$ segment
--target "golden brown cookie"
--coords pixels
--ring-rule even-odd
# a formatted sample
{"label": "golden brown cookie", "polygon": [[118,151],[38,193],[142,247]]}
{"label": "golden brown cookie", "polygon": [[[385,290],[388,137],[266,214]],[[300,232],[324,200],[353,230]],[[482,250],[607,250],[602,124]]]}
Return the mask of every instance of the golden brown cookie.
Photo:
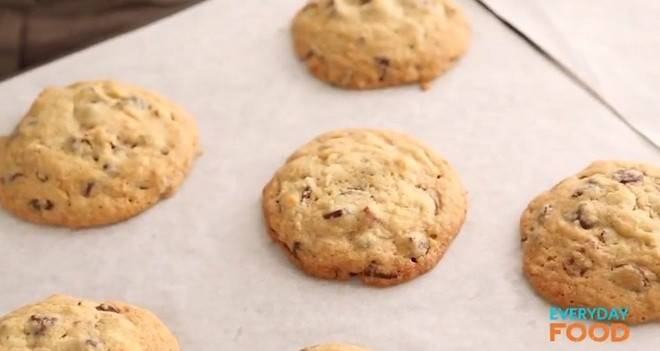
{"label": "golden brown cookie", "polygon": [[370,350],[359,347],[345,344],[335,343],[320,345],[308,347],[302,349],[299,351],[368,351]]}
{"label": "golden brown cookie", "polygon": [[470,33],[466,18],[453,0],[311,0],[295,17],[292,28],[295,48],[298,56],[306,62],[311,72],[319,78],[337,86],[356,89],[377,88],[419,82],[423,87],[447,70],[467,51]]}
{"label": "golden brown cookie", "polygon": [[564,180],[553,188],[534,199],[522,216],[521,224],[524,273],[535,289],[552,303],[564,307],[572,306],[616,308],[628,308],[630,312],[629,323],[641,323],[660,319],[660,179],[660,168],[648,164],[614,161],[602,161],[594,163],[578,174]]}
{"label": "golden brown cookie", "polygon": [[177,340],[160,320],[149,311],[120,302],[97,302],[60,295],[55,295],[45,300],[22,308],[0,318],[0,350],[7,351],[111,351],[180,351]]}
{"label": "golden brown cookie", "polygon": [[12,135],[0,140],[0,201],[5,208],[19,217],[34,222],[80,228],[114,223],[138,214],[176,191],[186,176],[199,152],[198,132],[194,121],[186,112],[166,99],[144,89],[111,81],[80,82],[63,88],[48,88],[41,93]]}
{"label": "golden brown cookie", "polygon": [[430,149],[412,138],[395,132],[363,129],[349,129],[323,134],[295,152],[277,172],[263,190],[263,209],[272,238],[283,246],[297,264],[307,273],[321,278],[345,280],[356,276],[369,285],[388,286],[409,280],[431,269],[436,265],[464,222],[467,208],[466,193],[455,170],[443,159]]}

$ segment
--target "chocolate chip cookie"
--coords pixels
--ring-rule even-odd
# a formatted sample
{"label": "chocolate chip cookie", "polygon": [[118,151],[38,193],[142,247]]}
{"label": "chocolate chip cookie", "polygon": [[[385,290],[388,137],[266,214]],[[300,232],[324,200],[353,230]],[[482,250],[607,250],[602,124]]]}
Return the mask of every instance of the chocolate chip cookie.
{"label": "chocolate chip cookie", "polygon": [[43,91],[26,114],[13,134],[0,140],[0,203],[17,216],[33,222],[79,228],[109,224],[132,217],[172,194],[178,189],[199,153],[198,133],[195,123],[187,113],[171,102],[144,89],[111,81],[93,81],[74,84],[64,88],[52,87]]}
{"label": "chocolate chip cookie", "polygon": [[464,222],[467,208],[466,193],[455,170],[443,159],[430,149],[414,139],[396,132],[364,129],[338,130],[321,135],[295,152],[277,172],[263,190],[263,209],[272,238],[281,244],[292,259],[307,273],[321,278],[345,280],[356,276],[368,285],[389,286],[409,280],[431,269],[436,265]]}
{"label": "chocolate chip cookie", "polygon": [[120,302],[97,302],[60,295],[55,295],[45,300],[19,309],[0,318],[0,350],[21,350],[84,351],[108,350],[155,351],[180,351],[177,340],[160,320],[149,311]]}
{"label": "chocolate chip cookie", "polygon": [[468,49],[470,30],[461,9],[451,0],[311,0],[295,17],[292,28],[295,49],[298,56],[307,63],[309,70],[319,78],[337,86],[355,89],[377,88],[417,82],[426,88],[429,82],[450,68]]}
{"label": "chocolate chip cookie", "polygon": [[320,345],[315,346],[307,347],[300,350],[301,351],[369,351],[369,350],[355,346],[343,344],[335,343],[330,344]]}
{"label": "chocolate chip cookie", "polygon": [[641,323],[660,319],[660,200],[660,168],[648,164],[613,161],[601,161],[594,163],[578,174],[566,179],[532,201],[522,216],[521,224],[524,273],[535,289],[552,303],[564,307],[572,306],[618,308],[628,308],[630,312],[629,323]]}

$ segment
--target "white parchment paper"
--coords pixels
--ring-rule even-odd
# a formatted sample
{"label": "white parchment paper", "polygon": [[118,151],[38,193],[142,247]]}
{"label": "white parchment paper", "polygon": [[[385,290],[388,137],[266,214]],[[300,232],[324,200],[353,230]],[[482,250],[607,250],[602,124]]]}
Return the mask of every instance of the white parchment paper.
{"label": "white parchment paper", "polygon": [[[185,106],[199,120],[205,152],[178,194],[132,220],[114,226],[78,232],[28,224],[0,211],[0,314],[58,291],[92,299],[119,299],[147,307],[159,315],[175,333],[186,351],[229,350],[290,351],[309,344],[337,340],[364,345],[379,351],[496,350],[569,349],[573,346],[548,343],[548,305],[533,293],[521,274],[518,217],[532,197],[597,159],[618,158],[659,163],[660,155],[650,144],[628,129],[474,2],[462,1],[473,24],[473,45],[466,59],[424,93],[416,86],[364,92],[337,90],[311,77],[293,55],[289,32],[290,19],[304,1],[237,1],[209,1],[180,14],[0,84],[0,132],[8,134],[43,86],[94,78],[116,78],[154,89]],[[470,193],[470,208],[466,225],[436,269],[412,282],[388,289],[317,280],[300,273],[266,234],[260,208],[260,189],[293,150],[319,133],[342,127],[394,128],[415,136],[439,151],[458,169]],[[581,344],[573,349],[648,350],[660,341],[656,325],[634,328],[631,339],[624,346]]]}
{"label": "white parchment paper", "polygon": [[555,0],[551,1],[535,0],[483,0],[496,12],[523,32],[546,51],[565,65],[616,109],[631,125],[642,133],[660,148],[660,115],[657,110],[660,105],[660,67],[657,63],[660,51],[660,2],[643,0],[620,1],[616,0]]}

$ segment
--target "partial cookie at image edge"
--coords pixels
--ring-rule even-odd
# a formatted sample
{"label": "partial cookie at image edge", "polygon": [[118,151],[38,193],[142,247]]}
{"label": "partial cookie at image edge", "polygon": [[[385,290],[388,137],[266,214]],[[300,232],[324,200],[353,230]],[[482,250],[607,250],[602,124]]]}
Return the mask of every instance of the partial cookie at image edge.
{"label": "partial cookie at image edge", "polygon": [[176,192],[192,168],[194,161],[201,153],[196,123],[190,115],[177,105],[155,93],[139,87],[113,81],[83,81],[64,87],[51,87],[44,90],[37,98],[12,134],[0,146],[0,162],[2,166],[0,177],[0,202],[8,211],[21,218],[35,223],[80,228],[108,225],[128,219],[142,212]]}
{"label": "partial cookie at image edge", "polygon": [[[180,347],[176,338],[157,316],[148,310],[121,302],[113,301],[99,302],[58,294],[41,301],[29,304],[0,317],[0,349],[40,350],[45,349],[67,349],[86,350],[90,348],[103,347],[107,349],[128,350],[180,351]],[[33,345],[25,349],[26,345]]]}
{"label": "partial cookie at image edge", "polygon": [[563,307],[589,307],[626,308],[631,312],[625,323],[636,324],[660,320],[660,310],[657,303],[660,299],[660,255],[648,248],[660,244],[660,168],[648,164],[623,161],[597,161],[577,174],[563,180],[551,189],[537,196],[522,214],[520,223],[523,257],[523,271],[526,278],[537,293],[553,304]]}
{"label": "partial cookie at image edge", "polygon": [[[326,0],[312,0],[298,12],[293,21],[291,30],[297,56],[305,62],[310,72],[318,78],[335,86],[351,89],[375,89],[417,83],[425,90],[430,88],[431,82],[453,67],[468,50],[471,31],[463,11],[453,0],[435,0],[424,6],[440,6],[435,10],[429,12],[416,9],[413,5],[410,22],[402,21],[400,16],[392,13],[401,1],[368,2],[353,5]],[[353,12],[369,11],[368,19],[376,12],[386,19],[367,21]],[[367,37],[365,33],[379,33],[376,38]],[[388,27],[381,24],[388,20],[393,21]],[[381,42],[385,36],[390,36],[389,42]],[[345,15],[344,21],[332,20]],[[315,16],[327,19],[316,20]]]}

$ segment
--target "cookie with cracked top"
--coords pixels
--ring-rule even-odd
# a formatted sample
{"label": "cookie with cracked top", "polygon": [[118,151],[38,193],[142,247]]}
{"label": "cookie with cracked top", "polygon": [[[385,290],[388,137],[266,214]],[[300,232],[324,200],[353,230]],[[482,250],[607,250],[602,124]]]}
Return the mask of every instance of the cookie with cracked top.
{"label": "cookie with cracked top", "polygon": [[330,343],[332,344],[327,344],[308,347],[302,349],[299,351],[371,351],[360,347],[345,344],[335,343]]}
{"label": "cookie with cracked top", "polygon": [[618,161],[600,161],[594,163],[578,174],[564,180],[532,201],[522,215],[521,226],[524,273],[537,292],[552,303],[564,307],[570,306],[620,308],[630,308],[629,323],[639,323],[660,320],[660,227],[660,168],[648,164]]}
{"label": "cookie with cracked top", "polygon": [[184,180],[199,152],[198,132],[194,120],[183,110],[171,102],[145,89],[112,81],[91,81],[77,83],[63,88],[49,87],[41,93],[11,136],[0,139],[0,204],[19,217],[33,222],[79,228],[109,224],[129,218],[143,211],[176,191]]}
{"label": "cookie with cracked top", "polygon": [[320,79],[338,86],[355,89],[370,89],[418,82],[424,89],[434,79],[453,66],[468,49],[470,30],[462,11],[452,0],[312,0],[294,17],[292,28],[295,51],[300,58],[306,62],[310,71]]}
{"label": "cookie with cracked top", "polygon": [[180,351],[177,340],[162,322],[152,312],[121,302],[98,302],[61,295],[54,295],[45,300],[23,307],[0,318],[0,350],[23,350],[84,351],[119,350],[146,351],[150,350],[167,351]]}
{"label": "cookie with cracked top", "polygon": [[347,129],[323,134],[295,152],[276,173],[263,190],[263,209],[271,236],[305,272],[321,278],[343,280],[358,276],[366,285],[387,286],[405,282],[431,269],[436,265],[464,222],[467,209],[466,193],[454,168],[432,150],[414,139],[396,132],[364,129]]}

